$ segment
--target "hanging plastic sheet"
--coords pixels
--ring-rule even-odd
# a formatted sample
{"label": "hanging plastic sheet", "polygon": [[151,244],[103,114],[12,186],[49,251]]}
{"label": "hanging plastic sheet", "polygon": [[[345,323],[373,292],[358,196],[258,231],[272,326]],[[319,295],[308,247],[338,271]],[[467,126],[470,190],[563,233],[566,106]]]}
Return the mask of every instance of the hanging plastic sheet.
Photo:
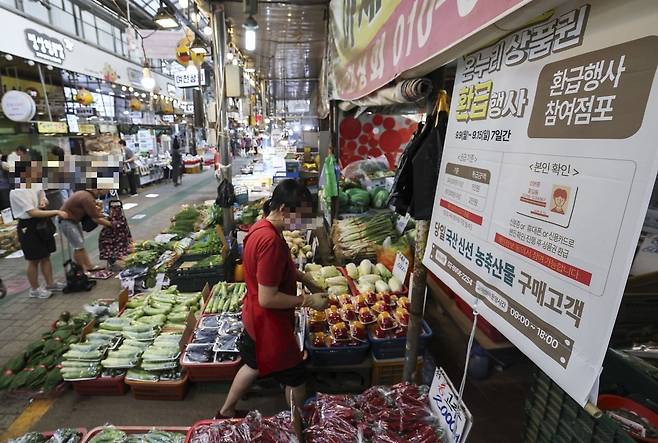
{"label": "hanging plastic sheet", "polygon": [[348,111],[358,106],[362,107],[375,106],[385,106],[417,102],[428,96],[431,92],[433,87],[431,81],[425,78],[416,78],[418,79],[403,80],[390,87],[383,88],[361,99],[357,100],[342,102],[339,106],[341,110]]}

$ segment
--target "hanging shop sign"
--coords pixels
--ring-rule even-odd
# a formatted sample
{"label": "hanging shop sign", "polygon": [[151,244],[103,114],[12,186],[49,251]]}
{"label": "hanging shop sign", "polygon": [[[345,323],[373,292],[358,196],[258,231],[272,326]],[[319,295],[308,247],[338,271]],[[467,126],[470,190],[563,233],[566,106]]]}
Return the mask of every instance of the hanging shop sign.
{"label": "hanging shop sign", "polygon": [[188,88],[202,86],[207,86],[206,76],[205,69],[193,69],[191,70],[187,70],[176,73],[174,75],[175,86],[181,88]]}
{"label": "hanging shop sign", "polygon": [[43,134],[66,134],[70,131],[66,122],[37,121],[37,129],[38,133]]}
{"label": "hanging shop sign", "polygon": [[595,400],[597,380],[612,331],[658,169],[653,122],[658,121],[658,92],[654,83],[658,61],[656,28],[658,13],[653,0],[632,0],[621,11],[614,0],[566,2],[547,20],[511,34],[491,46],[459,59],[451,110],[424,264],[465,301],[477,306],[483,317],[519,348],[581,405]]}
{"label": "hanging shop sign", "polygon": [[181,111],[182,109],[183,114],[190,115],[194,114],[194,104],[191,102],[180,102],[179,104]]}
{"label": "hanging shop sign", "polygon": [[25,36],[28,46],[36,58],[51,63],[61,65],[66,58],[67,52],[71,52],[74,46],[72,40],[65,38],[61,40],[32,29],[25,29]]}
{"label": "hanging shop sign", "polygon": [[21,91],[11,90],[2,95],[1,106],[3,114],[10,120],[18,122],[26,122],[31,120],[34,116],[36,112],[36,105],[33,98],[28,94]]}
{"label": "hanging shop sign", "polygon": [[368,94],[388,83],[405,71],[415,67],[445,51],[476,32],[526,4],[532,0],[508,0],[498,1],[476,0],[393,0],[381,2],[362,0],[343,1],[333,0],[331,4],[331,22],[335,56],[332,62],[333,73],[336,83],[336,98],[346,99],[356,99]]}

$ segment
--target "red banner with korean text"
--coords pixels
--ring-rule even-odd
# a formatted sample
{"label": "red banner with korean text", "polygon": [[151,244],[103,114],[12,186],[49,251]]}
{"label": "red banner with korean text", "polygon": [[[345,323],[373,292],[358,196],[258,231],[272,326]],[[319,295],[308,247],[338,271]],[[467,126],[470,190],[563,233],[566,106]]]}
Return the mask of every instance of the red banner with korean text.
{"label": "red banner with korean text", "polygon": [[335,81],[335,98],[350,100],[362,97],[376,90],[397,77],[403,72],[419,65],[443,52],[482,29],[532,1],[527,0],[331,0],[331,22],[335,57],[332,62]]}

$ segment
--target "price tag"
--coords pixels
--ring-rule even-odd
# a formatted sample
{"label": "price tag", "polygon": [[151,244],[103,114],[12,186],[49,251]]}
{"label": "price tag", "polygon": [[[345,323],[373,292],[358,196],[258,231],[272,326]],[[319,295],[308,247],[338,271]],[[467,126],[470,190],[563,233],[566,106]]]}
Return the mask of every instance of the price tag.
{"label": "price tag", "polygon": [[436,415],[446,431],[446,441],[449,443],[461,443],[466,441],[472,425],[472,415],[462,400],[458,396],[458,392],[454,387],[444,370],[441,368],[437,368],[429,391],[430,405],[433,413]]}
{"label": "price tag", "polygon": [[127,290],[129,295],[132,296],[134,293],[135,279],[133,278],[130,278],[126,279],[121,279],[121,287]]}
{"label": "price tag", "polygon": [[164,283],[164,281],[166,277],[164,273],[158,273],[156,276],[155,290],[160,290],[162,287]]}
{"label": "price tag", "polygon": [[409,267],[409,261],[405,255],[400,252],[397,252],[392,272],[393,275],[397,278],[403,283],[406,279],[407,274]]}
{"label": "price tag", "polygon": [[408,213],[403,217],[398,217],[398,219],[396,225],[396,229],[401,235],[405,230],[407,225],[411,217],[409,213]]}
{"label": "price tag", "polygon": [[9,224],[13,221],[13,217],[12,213],[11,208],[7,208],[2,211],[1,210],[1,215],[3,224]]}

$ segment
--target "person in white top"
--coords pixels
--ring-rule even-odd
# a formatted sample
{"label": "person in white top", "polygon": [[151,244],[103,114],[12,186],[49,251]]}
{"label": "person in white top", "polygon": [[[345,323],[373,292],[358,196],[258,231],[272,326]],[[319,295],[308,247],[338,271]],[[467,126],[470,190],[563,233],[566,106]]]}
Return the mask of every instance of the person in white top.
{"label": "person in white top", "polygon": [[[53,291],[62,291],[65,285],[54,281],[50,254],[56,250],[54,235],[56,229],[51,218],[57,216],[64,219],[68,218],[68,214],[60,210],[46,210],[48,203],[41,188],[42,172],[40,162],[16,161],[15,176],[21,178],[21,183],[10,192],[10,203],[14,218],[18,219],[17,234],[24,256],[28,263],[27,270],[27,275],[31,288],[28,296],[35,298],[49,298]],[[39,268],[45,280],[46,286],[39,286]]]}

